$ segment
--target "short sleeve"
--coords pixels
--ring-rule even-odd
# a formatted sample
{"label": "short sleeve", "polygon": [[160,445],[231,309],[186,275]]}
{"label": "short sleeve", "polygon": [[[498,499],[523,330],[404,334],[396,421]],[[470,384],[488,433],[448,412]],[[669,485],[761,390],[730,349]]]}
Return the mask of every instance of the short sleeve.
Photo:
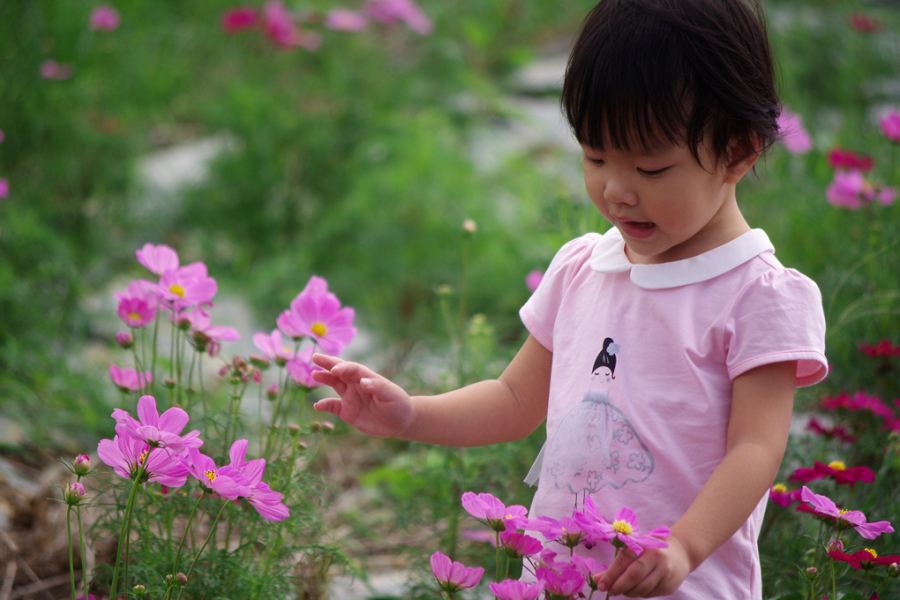
{"label": "short sleeve", "polygon": [[602,237],[596,233],[588,233],[565,244],[553,258],[538,287],[519,312],[521,320],[532,336],[543,346],[553,352],[553,332],[558,312],[567,288],[578,270],[588,265],[594,245]]}
{"label": "short sleeve", "polygon": [[791,269],[778,269],[764,274],[745,286],[736,299],[726,325],[728,340],[726,365],[731,379],[759,366],[778,362],[797,361],[796,387],[813,385],[824,379],[829,371],[825,354],[825,321],[821,295],[817,286],[812,280]]}

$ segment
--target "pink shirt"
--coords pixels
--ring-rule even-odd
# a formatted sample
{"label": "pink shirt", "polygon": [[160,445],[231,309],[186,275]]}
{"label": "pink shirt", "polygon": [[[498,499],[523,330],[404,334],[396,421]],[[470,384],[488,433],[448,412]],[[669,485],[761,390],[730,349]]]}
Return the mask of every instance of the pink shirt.
{"label": "pink shirt", "polygon": [[[531,335],[553,353],[547,426],[547,441],[533,470],[540,477],[530,516],[568,517],[588,493],[607,520],[625,505],[637,513],[641,531],[672,525],[681,517],[724,456],[733,379],[758,365],[797,360],[797,386],[811,385],[823,379],[827,372],[824,344],[825,324],[820,293],[814,282],[794,270],[784,268],[774,256],[774,249],[762,229],[751,231],[722,246],[686,260],[654,265],[632,265],[627,258],[619,231],[612,227],[605,235],[591,233],[566,243],[554,258],[537,290],[519,313]],[[765,494],[742,527],[686,579],[671,599],[761,599],[761,579],[757,540],[767,500]],[[601,544],[590,551],[578,549],[607,565],[614,559],[611,545]]]}

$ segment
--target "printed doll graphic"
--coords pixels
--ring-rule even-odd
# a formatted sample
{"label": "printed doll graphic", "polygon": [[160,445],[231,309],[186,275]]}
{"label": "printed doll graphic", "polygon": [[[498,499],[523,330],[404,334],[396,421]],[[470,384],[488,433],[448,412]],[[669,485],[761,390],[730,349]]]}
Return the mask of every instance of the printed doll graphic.
{"label": "printed doll graphic", "polygon": [[584,394],[583,399],[567,410],[553,435],[544,448],[540,476],[547,483],[553,482],[557,489],[568,488],[573,494],[598,491],[606,485],[618,489],[629,482],[638,483],[647,479],[654,469],[655,462],[651,453],[624,413],[610,401],[619,347],[610,337],[603,341],[603,348],[594,361],[589,388]]}

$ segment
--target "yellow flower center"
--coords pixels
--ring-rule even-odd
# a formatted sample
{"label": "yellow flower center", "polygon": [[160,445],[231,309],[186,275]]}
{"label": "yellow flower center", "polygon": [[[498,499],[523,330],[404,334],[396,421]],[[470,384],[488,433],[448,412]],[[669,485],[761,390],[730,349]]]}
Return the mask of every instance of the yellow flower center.
{"label": "yellow flower center", "polygon": [[864,551],[868,552],[872,557],[874,559],[878,557],[877,553],[873,550],[868,548],[864,548]]}
{"label": "yellow flower center", "polygon": [[212,483],[216,477],[216,475],[215,471],[205,471],[204,473],[208,479],[210,483]]}
{"label": "yellow flower center", "polygon": [[782,483],[778,483],[773,486],[773,491],[779,493],[785,493],[788,491],[786,486]]}
{"label": "yellow flower center", "polygon": [[137,321],[141,320],[141,315],[135,312],[130,312],[128,315],[129,319],[132,320]]}
{"label": "yellow flower center", "polygon": [[833,469],[840,471],[846,469],[846,464],[842,461],[834,461],[827,465]]}
{"label": "yellow flower center", "polygon": [[613,522],[613,526],[615,531],[627,535],[632,533],[633,529],[631,525],[624,521],[618,520]]}
{"label": "yellow flower center", "polygon": [[170,285],[169,291],[174,294],[178,295],[179,297],[184,298],[185,296],[185,291],[183,287],[177,284]]}
{"label": "yellow flower center", "polygon": [[839,509],[839,514],[845,514],[849,512],[851,512],[847,509]]}
{"label": "yellow flower center", "polygon": [[149,455],[150,450],[148,449],[139,455],[138,459],[138,463],[139,465],[143,465],[145,461],[146,461]]}
{"label": "yellow flower center", "polygon": [[324,337],[327,333],[327,327],[323,323],[317,322],[311,326],[311,330],[316,336],[320,337]]}

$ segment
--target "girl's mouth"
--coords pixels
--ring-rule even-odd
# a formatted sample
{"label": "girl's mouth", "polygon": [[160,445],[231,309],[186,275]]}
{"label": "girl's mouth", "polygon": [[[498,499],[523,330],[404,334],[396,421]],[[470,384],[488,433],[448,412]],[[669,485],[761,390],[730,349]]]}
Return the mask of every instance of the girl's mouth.
{"label": "girl's mouth", "polygon": [[638,239],[645,239],[651,236],[655,230],[655,224],[651,222],[629,221],[620,220],[620,224],[623,232],[630,237]]}

